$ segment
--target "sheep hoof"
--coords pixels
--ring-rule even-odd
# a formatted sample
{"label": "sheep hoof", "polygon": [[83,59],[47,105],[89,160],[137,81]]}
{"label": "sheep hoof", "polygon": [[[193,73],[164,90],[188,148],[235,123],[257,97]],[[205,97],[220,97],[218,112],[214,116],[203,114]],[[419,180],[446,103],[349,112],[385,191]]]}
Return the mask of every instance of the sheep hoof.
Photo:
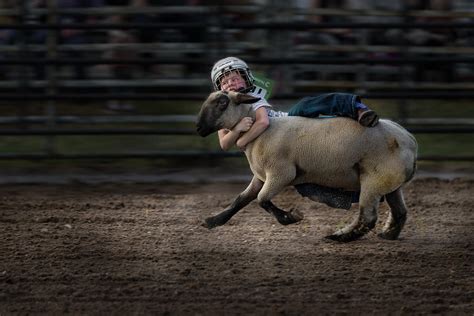
{"label": "sheep hoof", "polygon": [[293,210],[289,210],[291,211],[289,212],[291,216],[292,216],[296,223],[297,222],[298,222],[304,219],[304,214],[298,210],[294,209],[291,209]]}
{"label": "sheep hoof", "polygon": [[204,223],[202,223],[202,226],[209,229],[216,228],[214,227],[220,226],[216,221],[214,217],[210,217],[205,219]]}
{"label": "sheep hoof", "polygon": [[341,235],[337,235],[333,234],[332,235],[328,235],[323,238],[330,241],[336,241],[340,242],[344,241],[340,239]]}
{"label": "sheep hoof", "polygon": [[340,242],[350,242],[358,239],[363,236],[363,234],[352,231],[352,232],[340,234],[335,234],[329,235],[323,238],[330,240]]}
{"label": "sheep hoof", "polygon": [[293,224],[298,222],[302,220],[304,217],[303,213],[297,210],[291,210],[282,216],[278,218],[277,218],[280,224],[285,225]]}
{"label": "sheep hoof", "polygon": [[399,234],[397,232],[389,231],[387,232],[383,232],[378,234],[377,236],[380,238],[388,240],[397,240]]}

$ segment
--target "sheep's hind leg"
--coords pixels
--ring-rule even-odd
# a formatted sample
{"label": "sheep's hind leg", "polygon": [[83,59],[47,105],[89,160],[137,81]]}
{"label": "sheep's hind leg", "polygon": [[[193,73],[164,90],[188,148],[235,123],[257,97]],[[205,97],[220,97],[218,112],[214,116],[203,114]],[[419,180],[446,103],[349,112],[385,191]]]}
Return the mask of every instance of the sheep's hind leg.
{"label": "sheep's hind leg", "polygon": [[361,197],[359,207],[359,214],[358,218],[354,220],[351,224],[337,231],[333,234],[325,237],[328,239],[337,241],[342,242],[347,242],[352,241],[358,239],[374,228],[377,220],[377,211],[379,203],[381,196],[374,193],[368,192],[363,190],[361,193]]}
{"label": "sheep's hind leg", "polygon": [[276,218],[280,224],[287,225],[295,223],[300,221],[304,218],[303,214],[296,210],[292,210],[287,212],[279,208],[272,203],[271,199],[277,194],[294,179],[295,175],[295,170],[289,170],[281,169],[281,173],[278,174],[278,176],[272,176],[267,174],[267,179],[263,186],[263,187],[258,196],[259,205]]}
{"label": "sheep's hind leg", "polygon": [[398,189],[386,195],[387,202],[390,207],[390,211],[389,216],[385,224],[382,232],[378,236],[384,239],[393,240],[397,239],[403,227],[406,220],[407,214],[407,209],[403,197],[403,193],[400,187]]}
{"label": "sheep's hind leg", "polygon": [[230,206],[225,210],[217,215],[207,218],[203,224],[204,227],[211,229],[218,226],[224,225],[228,221],[240,210],[247,205],[257,197],[259,192],[264,183],[255,177],[253,177],[252,181],[246,189],[241,193],[238,196]]}

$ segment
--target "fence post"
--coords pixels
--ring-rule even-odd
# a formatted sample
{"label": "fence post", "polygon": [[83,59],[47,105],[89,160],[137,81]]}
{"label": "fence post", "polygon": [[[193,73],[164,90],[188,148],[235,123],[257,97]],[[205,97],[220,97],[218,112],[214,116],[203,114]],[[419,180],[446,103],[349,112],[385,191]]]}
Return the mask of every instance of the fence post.
{"label": "fence post", "polygon": [[[410,29],[405,30],[399,30],[400,37],[398,42],[400,42],[399,47],[400,56],[404,59],[409,57],[407,41],[405,33],[409,31]],[[404,124],[408,116],[408,103],[406,99],[402,99],[398,101],[398,114],[400,122]],[[404,64],[400,64],[400,69],[399,67],[400,72],[399,76],[400,80],[400,88],[403,89],[407,88],[408,84],[408,75],[407,77],[408,66]],[[402,15],[404,23],[410,24],[412,18],[410,17],[406,3],[402,3]]]}
{"label": "fence post", "polygon": [[[292,42],[290,34],[288,30],[282,29],[277,31],[267,31],[269,42],[268,48],[265,52],[272,58],[287,58],[292,48]],[[274,75],[271,77],[276,78],[278,91],[280,93],[289,93],[293,92],[294,88],[292,83],[294,79],[294,68],[289,65],[281,65],[278,69],[276,76]],[[270,18],[275,22],[285,23],[292,17],[286,12],[290,12],[292,3],[284,0],[271,0],[269,3],[272,8]]]}
{"label": "fence post", "polygon": [[[47,57],[51,59],[57,59],[57,35],[60,30],[49,29],[47,36]],[[47,66],[46,71],[47,89],[47,93],[54,95],[57,89],[56,66],[52,64]],[[56,125],[56,100],[48,100],[46,105],[47,127],[48,129],[53,130]],[[48,18],[47,16],[48,23],[52,24],[57,23],[57,0],[47,0],[48,12]],[[45,142],[45,150],[49,155],[53,155],[55,152],[55,136],[51,135],[46,137]]]}
{"label": "fence post", "polygon": [[[28,93],[29,80],[28,73],[29,65],[19,65],[14,68],[18,70],[18,91],[20,95],[24,95]],[[20,59],[26,59],[28,56],[28,47],[27,40],[28,36],[31,31],[25,29],[16,30],[16,35],[18,40],[17,44],[18,44],[19,51],[18,56],[19,54]],[[25,24],[28,11],[27,0],[20,0],[19,7],[19,19],[18,23]],[[24,123],[23,118],[27,116],[27,106],[16,106],[16,112],[19,122],[19,127],[24,128],[27,123]]]}
{"label": "fence post", "polygon": [[[355,75],[357,84],[356,94],[361,95],[367,93],[367,66],[364,64],[357,64],[356,67],[357,70]],[[357,42],[356,47],[358,47],[358,52],[356,53],[356,57],[367,58],[368,56],[366,48],[368,44],[368,29],[360,29],[358,36],[355,37]]]}

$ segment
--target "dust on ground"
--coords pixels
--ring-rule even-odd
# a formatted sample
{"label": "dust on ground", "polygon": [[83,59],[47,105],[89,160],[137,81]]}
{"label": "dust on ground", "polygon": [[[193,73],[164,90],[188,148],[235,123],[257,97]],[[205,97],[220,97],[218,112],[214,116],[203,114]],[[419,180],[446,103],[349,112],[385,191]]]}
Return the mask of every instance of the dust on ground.
{"label": "dust on ground", "polygon": [[404,191],[409,211],[407,223],[399,241],[380,240],[376,235],[387,215],[387,204],[381,204],[377,228],[361,240],[346,244],[326,242],[323,237],[350,222],[357,214],[356,207],[348,211],[332,209],[299,196],[293,189],[287,189],[272,201],[285,210],[296,208],[304,213],[305,219],[298,224],[283,226],[253,202],[224,226],[211,230],[200,226],[204,218],[222,211],[245,188],[246,184],[142,184],[6,185],[0,186],[0,314],[223,314],[227,315],[258,314],[308,315],[321,314],[394,314],[445,313],[473,315],[474,311],[474,245],[473,180],[418,179],[409,184]]}

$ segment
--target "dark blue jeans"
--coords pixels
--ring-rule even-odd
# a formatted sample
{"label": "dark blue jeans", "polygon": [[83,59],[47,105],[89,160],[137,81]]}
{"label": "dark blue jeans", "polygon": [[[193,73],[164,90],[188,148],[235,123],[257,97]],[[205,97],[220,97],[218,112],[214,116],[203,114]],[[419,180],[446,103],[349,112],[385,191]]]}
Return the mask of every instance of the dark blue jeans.
{"label": "dark blue jeans", "polygon": [[308,97],[302,99],[292,107],[290,109],[288,113],[289,116],[300,116],[313,118],[322,115],[350,117],[350,118],[357,119],[357,112],[356,103],[361,102],[359,96],[347,93],[329,93],[316,96]]}

